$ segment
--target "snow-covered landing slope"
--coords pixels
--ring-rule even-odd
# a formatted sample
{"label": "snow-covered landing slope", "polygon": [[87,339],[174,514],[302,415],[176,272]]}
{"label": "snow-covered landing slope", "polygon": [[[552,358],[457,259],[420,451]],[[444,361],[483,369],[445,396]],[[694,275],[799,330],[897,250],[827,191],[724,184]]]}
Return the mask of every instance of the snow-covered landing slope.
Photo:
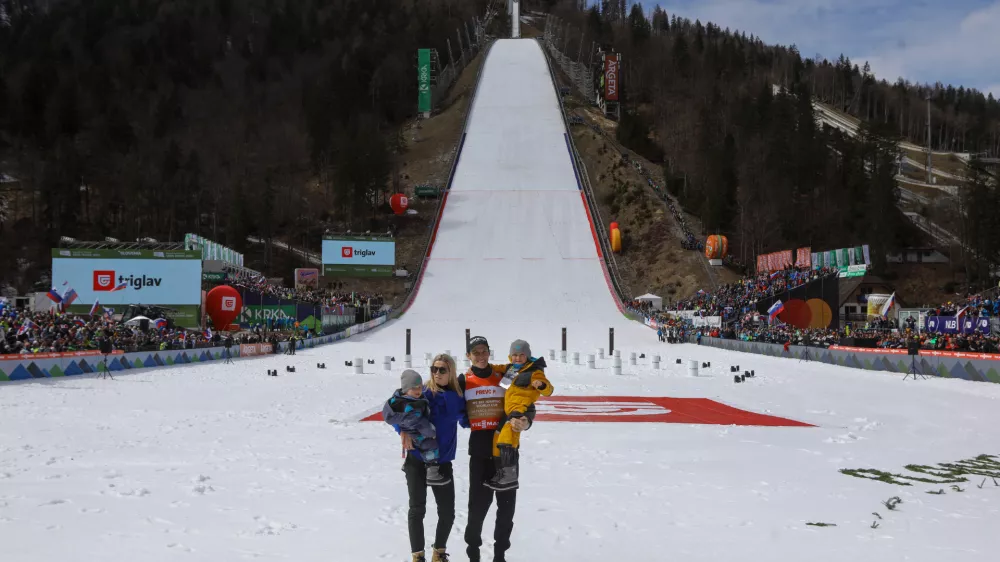
{"label": "snow-covered landing slope", "polygon": [[[953,380],[902,381],[900,376],[685,346],[627,347],[626,351],[661,351],[672,359],[659,371],[626,365],[623,377],[613,377],[605,360],[596,371],[555,364],[548,371],[560,401],[576,396],[707,398],[745,410],[795,419],[817,427],[756,427],[655,423],[567,423],[540,420],[522,439],[522,473],[510,560],[688,562],[731,560],[782,562],[995,561],[1000,488],[976,478],[957,493],[947,485],[898,486],[839,474],[840,468],[873,468],[905,474],[904,465],[950,462],[1000,450],[1000,386]],[[377,422],[356,423],[398,384],[399,368],[388,374],[373,366],[361,376],[340,364],[316,371],[322,348],[238,365],[207,365],[121,375],[115,382],[81,377],[5,386],[0,391],[0,537],[4,562],[63,560],[224,561],[253,560],[309,562],[407,560],[406,494],[398,441],[389,427]],[[462,561],[468,482],[464,429],[456,465],[458,517],[448,546]],[[679,356],[713,363],[706,377],[693,378],[671,360]],[[742,385],[733,384],[728,368],[735,360],[758,376]],[[425,521],[429,545],[436,518],[432,500]],[[880,502],[897,495],[905,502],[889,512]],[[265,368],[279,368],[278,378],[263,376]],[[805,525],[810,522],[837,524],[823,529]],[[297,365],[297,374],[285,374],[285,364]],[[492,514],[484,534],[490,545]]]}

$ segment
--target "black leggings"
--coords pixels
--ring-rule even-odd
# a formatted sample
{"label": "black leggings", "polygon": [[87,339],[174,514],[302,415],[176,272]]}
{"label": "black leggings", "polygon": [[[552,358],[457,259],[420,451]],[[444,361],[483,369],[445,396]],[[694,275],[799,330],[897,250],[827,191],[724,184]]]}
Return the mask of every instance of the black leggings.
{"label": "black leggings", "polygon": [[494,458],[470,457],[469,500],[469,508],[468,521],[465,533],[465,540],[467,544],[467,553],[471,561],[480,561],[479,550],[483,543],[482,534],[484,522],[495,495],[497,503],[496,519],[494,531],[494,560],[502,561],[506,552],[511,546],[510,539],[512,532],[516,501],[516,490],[496,492],[483,484],[496,474]]}
{"label": "black leggings", "polygon": [[[407,454],[403,467],[406,478],[409,497],[408,529],[412,553],[425,551],[423,522],[426,511],[427,486],[426,481],[426,465],[412,454]],[[433,547],[438,548],[445,548],[455,519],[455,491],[451,461],[440,465],[440,474],[453,479],[447,485],[431,487],[437,507],[438,520]]]}

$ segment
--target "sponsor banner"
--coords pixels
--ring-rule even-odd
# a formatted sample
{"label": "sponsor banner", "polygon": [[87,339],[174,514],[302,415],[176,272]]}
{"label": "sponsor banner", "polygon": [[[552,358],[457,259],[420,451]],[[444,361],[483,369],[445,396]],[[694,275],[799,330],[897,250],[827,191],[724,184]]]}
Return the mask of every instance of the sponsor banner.
{"label": "sponsor banner", "polygon": [[225,282],[227,279],[227,273],[223,272],[202,272],[202,281],[219,282]]}
{"label": "sponsor banner", "polygon": [[174,260],[201,260],[200,252],[184,250],[119,250],[97,249],[69,249],[55,248],[51,251],[53,259],[60,258],[72,258],[76,259],[89,258],[101,259]]}
{"label": "sponsor banner", "polygon": [[432,111],[431,88],[431,53],[430,49],[418,49],[417,57],[418,95],[418,112],[425,113]]}
{"label": "sponsor banner", "polygon": [[388,265],[337,265],[328,264],[323,266],[323,275],[334,277],[338,276],[343,277],[389,277],[393,276],[394,266]]}
{"label": "sponsor banner", "polygon": [[58,286],[65,282],[78,294],[78,302],[91,305],[97,300],[108,306],[135,304],[154,305],[199,305],[201,292],[201,261],[197,254],[189,252],[187,258],[171,257],[142,257],[132,256],[124,259],[115,257],[92,258],[75,255],[68,257],[60,253],[64,250],[53,250],[52,271],[53,284]]}
{"label": "sponsor banner", "polygon": [[106,365],[104,356],[97,352],[80,352],[88,355],[76,355],[68,353],[55,354],[61,357],[47,357],[54,354],[20,355],[14,360],[0,360],[0,381],[7,381],[50,378],[86,374],[91,374],[109,371],[114,373],[184,364],[191,364],[219,360],[223,358],[224,348],[220,347],[209,348],[174,350],[163,350],[125,353],[119,352],[109,356]]}
{"label": "sponsor banner", "polygon": [[239,357],[245,357],[263,355],[268,355],[273,353],[273,345],[270,343],[256,343],[252,344],[240,344],[239,349]]}
{"label": "sponsor banner", "polygon": [[846,268],[852,266],[871,265],[870,250],[868,245],[863,245],[850,248],[845,248],[821,252],[812,254],[812,269],[831,268]]}
{"label": "sponsor banner", "polygon": [[766,273],[785,269],[795,264],[795,260],[793,256],[793,250],[785,250],[757,256],[757,273]]}
{"label": "sponsor banner", "polygon": [[620,92],[620,59],[618,54],[605,54],[604,64],[605,76],[605,83],[604,98],[608,101],[618,101]]}
{"label": "sponsor banner", "polygon": [[[833,346],[827,349],[798,346],[792,346],[785,352],[783,345],[714,338],[702,338],[702,344],[727,350],[800,360],[804,359],[821,363],[874,371],[883,371],[901,375],[907,373],[913,365],[914,359],[907,356],[907,349],[879,349]],[[921,350],[920,355],[915,358],[917,373],[945,378],[956,378],[972,381],[1000,383],[1000,354]]]}
{"label": "sponsor banner", "polygon": [[[712,400],[701,398],[641,397],[627,396],[554,396],[540,398],[535,405],[537,410],[536,421],[580,423],[667,423],[780,427],[815,427],[809,424],[789,419],[742,410]],[[383,422],[381,410],[360,420]]]}
{"label": "sponsor banner", "polygon": [[238,322],[242,325],[259,324],[266,325],[268,320],[296,320],[297,306],[291,303],[286,305],[244,305],[240,313]]}
{"label": "sponsor banner", "polygon": [[[201,307],[196,305],[169,305],[169,311],[166,316],[173,321],[177,327],[192,329],[199,329],[202,325],[202,316]],[[74,304],[67,308],[66,312],[79,315],[90,318],[89,313],[92,305],[88,304]],[[116,315],[125,312],[112,302],[108,302],[102,298],[101,305],[116,309]]]}
{"label": "sponsor banner", "polygon": [[395,266],[395,240],[387,237],[339,237],[323,239],[322,247],[323,274],[331,276],[391,276]]}
{"label": "sponsor banner", "polygon": [[694,327],[703,327],[720,328],[722,325],[722,318],[719,316],[708,316],[704,317],[696,316],[690,319]]}
{"label": "sponsor banner", "polygon": [[315,268],[297,268],[294,272],[294,285],[297,290],[305,288],[316,289],[319,285],[319,269]]}
{"label": "sponsor banner", "polygon": [[991,334],[991,325],[990,318],[986,317],[966,317],[959,318],[952,316],[927,316],[926,321],[925,328],[927,332],[947,334],[955,334],[959,333],[968,334],[980,332],[986,335]]}
{"label": "sponsor banner", "polygon": [[[37,353],[29,356],[32,360],[43,359],[59,359],[66,358],[89,357],[103,355],[99,350],[85,350],[83,351],[61,352]],[[0,361],[5,361],[24,360],[26,356],[21,354],[0,354]],[[124,353],[121,350],[114,350],[111,355],[119,355]]]}
{"label": "sponsor banner", "polygon": [[244,256],[232,249],[195,234],[187,233],[184,241],[186,250],[200,251],[201,259],[206,261],[213,260],[221,261],[242,267],[244,262]]}
{"label": "sponsor banner", "polygon": [[842,278],[859,277],[863,277],[866,273],[869,266],[865,264],[858,264],[860,265],[840,266],[838,268],[838,277]]}
{"label": "sponsor banner", "polygon": [[796,250],[796,260],[795,267],[803,269],[811,269],[811,255],[812,257],[811,247],[803,247]]}

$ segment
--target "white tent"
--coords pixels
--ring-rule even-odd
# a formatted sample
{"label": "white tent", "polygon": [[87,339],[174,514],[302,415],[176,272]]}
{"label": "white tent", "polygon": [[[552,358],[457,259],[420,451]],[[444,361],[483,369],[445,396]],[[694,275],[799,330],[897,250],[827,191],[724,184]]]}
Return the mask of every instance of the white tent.
{"label": "white tent", "polygon": [[635,298],[641,302],[650,302],[654,310],[662,310],[662,297],[648,293],[646,294]]}

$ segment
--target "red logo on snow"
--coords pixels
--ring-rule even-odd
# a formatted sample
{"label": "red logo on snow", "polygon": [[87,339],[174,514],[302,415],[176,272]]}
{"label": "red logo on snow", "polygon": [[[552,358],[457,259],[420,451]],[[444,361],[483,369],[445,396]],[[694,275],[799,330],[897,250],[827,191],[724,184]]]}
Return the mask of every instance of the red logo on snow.
{"label": "red logo on snow", "polygon": [[114,270],[95,270],[93,273],[93,291],[110,291],[114,288],[115,272]]}
{"label": "red logo on snow", "polygon": [[[692,398],[644,397],[572,396],[554,396],[540,399],[536,404],[536,421],[567,422],[635,422],[784,427],[813,427],[808,424],[789,419],[741,410],[709,399]],[[360,421],[382,421],[382,416],[380,411]]]}
{"label": "red logo on snow", "polygon": [[349,258],[353,257],[353,247],[345,246],[346,247],[342,247],[342,257],[345,258]]}

